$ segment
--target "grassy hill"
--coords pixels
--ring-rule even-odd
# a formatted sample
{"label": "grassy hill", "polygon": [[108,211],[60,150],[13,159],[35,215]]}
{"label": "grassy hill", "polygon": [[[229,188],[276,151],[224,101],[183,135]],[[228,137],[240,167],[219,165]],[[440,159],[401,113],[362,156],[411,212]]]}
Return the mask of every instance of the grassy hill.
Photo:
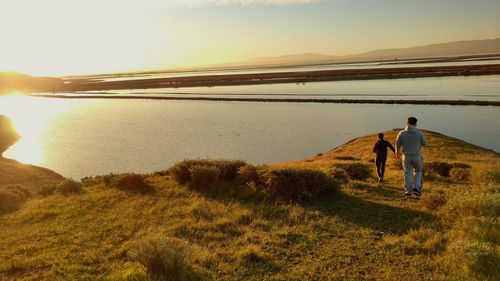
{"label": "grassy hill", "polygon": [[[45,169],[23,165],[11,160],[0,159],[0,200],[17,200],[18,204],[0,213],[0,280],[320,280],[499,280],[499,268],[500,154],[437,133],[425,131],[431,146],[423,152],[426,165],[423,193],[421,200],[403,198],[402,175],[398,161],[388,159],[385,182],[379,185],[372,170],[374,135],[358,138],[323,154],[303,160],[266,166],[243,166],[237,176],[228,177],[232,165],[244,165],[239,161],[199,161],[186,168],[186,161],[168,170],[146,175],[109,175],[85,178],[80,182],[65,179]],[[302,196],[282,197],[283,187],[296,189]],[[394,142],[396,131],[386,132],[386,139]],[[185,171],[191,173],[188,181],[179,180]],[[325,173],[303,172],[309,169],[319,170]],[[248,183],[240,178],[256,178]]]}

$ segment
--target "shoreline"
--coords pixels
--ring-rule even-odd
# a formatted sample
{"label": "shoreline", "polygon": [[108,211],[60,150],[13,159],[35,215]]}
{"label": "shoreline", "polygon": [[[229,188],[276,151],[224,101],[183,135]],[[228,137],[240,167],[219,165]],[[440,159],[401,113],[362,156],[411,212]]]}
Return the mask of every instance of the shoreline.
{"label": "shoreline", "polygon": [[70,95],[31,94],[28,96],[47,98],[72,99],[117,99],[140,100],[169,100],[206,101],[229,102],[258,102],[262,103],[266,102],[283,103],[324,103],[347,104],[398,104],[427,105],[446,105],[469,106],[500,106],[500,101],[465,100],[397,100],[365,99],[320,99],[298,98],[288,98],[284,99],[270,98],[237,98],[215,97],[202,97],[160,96],[141,96],[89,95],[80,94]]}
{"label": "shoreline", "polygon": [[101,79],[89,78],[77,78],[65,79],[64,85],[51,91],[55,93],[62,92],[93,91],[139,89],[166,88],[201,87],[227,86],[250,85],[268,84],[291,83],[303,83],[327,81],[337,81],[360,80],[415,78],[432,77],[455,76],[495,75],[500,74],[500,64],[487,64],[483,65],[446,66],[428,67],[405,67],[383,68],[326,70],[286,72],[234,74],[216,75],[218,74],[193,76],[137,79],[114,81],[106,81]]}

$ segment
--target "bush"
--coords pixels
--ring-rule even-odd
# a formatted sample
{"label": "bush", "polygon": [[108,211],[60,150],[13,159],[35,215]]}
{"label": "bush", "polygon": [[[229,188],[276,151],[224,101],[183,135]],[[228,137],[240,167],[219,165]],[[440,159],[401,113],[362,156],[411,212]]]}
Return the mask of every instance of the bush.
{"label": "bush", "polygon": [[453,163],[451,164],[453,168],[459,168],[468,169],[472,168],[471,165],[465,163],[457,162],[455,163]]}
{"label": "bush", "polygon": [[247,165],[240,167],[238,173],[238,178],[241,182],[248,183],[252,183],[256,186],[260,186],[264,184],[265,182],[264,176],[265,168],[263,167],[259,167],[252,165]]}
{"label": "bush", "polygon": [[189,170],[191,181],[190,179],[189,185],[195,187],[195,188],[210,187],[218,181],[220,175],[220,171],[217,167],[210,165],[195,165],[191,167],[190,166]]}
{"label": "bush", "polygon": [[335,158],[335,159],[347,161],[357,161],[361,160],[359,158],[355,158],[350,156],[338,156],[336,157]]}
{"label": "bush", "polygon": [[191,271],[188,266],[187,262],[188,254],[188,248],[187,243],[181,240],[172,238],[156,238],[154,239],[146,239],[139,241],[133,243],[129,253],[131,257],[145,267],[148,275],[152,280],[183,280],[190,279]]}
{"label": "bush", "polygon": [[211,166],[217,169],[219,174],[218,179],[225,181],[231,181],[235,180],[238,174],[240,168],[246,165],[245,161],[237,160],[216,160],[198,159],[196,160],[186,160],[176,163],[169,171],[174,177],[178,183],[183,184],[189,183],[192,179],[192,175],[190,169],[194,166]]}
{"label": "bush", "polygon": [[360,180],[362,181],[367,179],[371,176],[372,172],[370,167],[368,165],[361,163],[348,163],[346,164],[340,164],[336,165],[337,167],[342,169],[345,170],[348,175],[350,179],[356,180]]}
{"label": "bush", "polygon": [[42,196],[48,196],[54,194],[56,191],[56,185],[52,184],[44,184],[38,189],[37,193]]}
{"label": "bush", "polygon": [[452,180],[457,181],[468,181],[470,178],[470,174],[471,176],[470,170],[466,168],[452,168],[450,172],[450,176]]}
{"label": "bush", "polygon": [[345,184],[349,182],[349,176],[345,170],[338,168],[332,168],[328,173],[329,176],[334,180],[341,184]]}
{"label": "bush", "polygon": [[153,189],[146,183],[144,175],[131,173],[127,174],[118,175],[114,176],[111,180],[111,185],[115,186],[122,190],[130,191],[135,192],[147,192]]}
{"label": "bush", "polygon": [[329,176],[318,170],[308,170],[310,169],[299,170],[287,168],[282,169],[272,169],[265,173],[266,182],[263,188],[271,196],[287,200],[296,200],[312,198],[322,194],[334,192],[338,189],[338,184],[332,180]]}
{"label": "bush", "polygon": [[21,186],[7,186],[3,187],[0,187],[0,214],[4,214],[18,210],[24,202],[31,198],[31,194],[29,190]]}
{"label": "bush", "polygon": [[192,166],[197,165],[202,165],[204,164],[204,160],[185,160],[175,164],[174,166],[169,169],[169,171],[174,177],[176,181],[180,184],[185,184],[191,181],[191,174],[189,170]]}
{"label": "bush", "polygon": [[55,188],[57,192],[65,195],[83,193],[82,184],[70,178],[68,178],[57,184]]}
{"label": "bush", "polygon": [[424,164],[424,170],[427,176],[428,175],[438,175],[442,177],[449,177],[450,175],[450,171],[453,167],[454,166],[450,164],[445,162],[431,162],[427,164]]}
{"label": "bush", "polygon": [[104,182],[104,177],[106,176],[86,176],[88,177],[81,178],[81,181],[84,186],[91,186],[99,184],[102,182]]}
{"label": "bush", "polygon": [[219,178],[224,181],[232,181],[236,179],[238,175],[239,169],[244,166],[247,165],[246,162],[239,160],[217,160],[213,161],[209,161],[209,165],[210,164],[216,167],[219,171]]}

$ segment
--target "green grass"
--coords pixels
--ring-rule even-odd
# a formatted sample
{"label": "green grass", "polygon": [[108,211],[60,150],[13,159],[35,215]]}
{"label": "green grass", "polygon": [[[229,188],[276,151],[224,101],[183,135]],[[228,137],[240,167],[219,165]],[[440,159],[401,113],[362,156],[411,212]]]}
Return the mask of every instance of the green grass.
{"label": "green grass", "polygon": [[[427,131],[431,147],[424,152],[425,161],[459,162],[469,164],[471,173],[467,183],[437,176],[425,180],[423,198],[419,200],[403,200],[401,171],[391,166],[394,160],[389,160],[385,184],[379,185],[373,175],[365,181],[350,181],[342,186],[340,192],[298,203],[277,200],[260,191],[255,185],[232,181],[217,182],[211,190],[195,189],[178,183],[171,174],[163,172],[143,176],[144,182],[153,191],[145,193],[131,192],[105,184],[123,176],[115,175],[85,181],[83,192],[69,196],[58,193],[44,195],[37,192],[38,187],[63,180],[44,170],[38,170],[37,179],[27,177],[19,184],[27,186],[34,195],[17,210],[0,216],[0,280],[161,280],[147,266],[151,260],[166,268],[180,261],[178,280],[496,280],[498,276],[494,262],[499,261],[498,214],[499,208],[497,172],[500,168],[499,154]],[[373,156],[370,151],[376,139],[375,135],[357,139],[324,154],[307,160],[271,165],[276,168],[318,169],[327,172],[341,163],[352,161],[372,165],[369,161]],[[18,174],[27,174],[26,167],[18,164]],[[392,142],[395,132],[388,132],[385,137]],[[4,180],[6,185],[16,184],[14,179]],[[455,153],[450,155],[441,151],[444,147]],[[156,256],[144,256],[154,249]],[[9,171],[17,170],[9,161]]]}

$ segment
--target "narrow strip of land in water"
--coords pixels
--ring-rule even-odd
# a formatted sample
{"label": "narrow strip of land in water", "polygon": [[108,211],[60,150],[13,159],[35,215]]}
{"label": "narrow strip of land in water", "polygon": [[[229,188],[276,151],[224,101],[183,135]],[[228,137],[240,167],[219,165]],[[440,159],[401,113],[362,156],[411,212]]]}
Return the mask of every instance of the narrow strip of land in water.
{"label": "narrow strip of land in water", "polygon": [[112,90],[143,89],[160,88],[206,87],[221,86],[249,85],[266,84],[289,83],[303,83],[325,81],[360,80],[412,78],[429,77],[456,76],[487,75],[491,75],[500,74],[500,64],[486,64],[482,65],[447,66],[425,67],[407,67],[385,68],[357,69],[326,70],[285,72],[207,75],[157,78],[152,78],[112,81],[108,81],[103,79],[87,78],[77,78],[65,79],[63,86],[53,91],[57,92],[95,91]]}
{"label": "narrow strip of land in water", "polygon": [[82,94],[64,95],[37,94],[30,96],[49,98],[74,99],[109,99],[150,100],[184,100],[207,101],[245,102],[265,102],[288,103],[332,103],[355,104],[404,104],[427,105],[464,105],[487,106],[500,106],[500,101],[465,100],[394,100],[372,99],[321,99],[299,98],[288,98],[284,99],[270,98],[249,98],[227,97],[198,97],[176,96],[126,96],[86,95]]}

